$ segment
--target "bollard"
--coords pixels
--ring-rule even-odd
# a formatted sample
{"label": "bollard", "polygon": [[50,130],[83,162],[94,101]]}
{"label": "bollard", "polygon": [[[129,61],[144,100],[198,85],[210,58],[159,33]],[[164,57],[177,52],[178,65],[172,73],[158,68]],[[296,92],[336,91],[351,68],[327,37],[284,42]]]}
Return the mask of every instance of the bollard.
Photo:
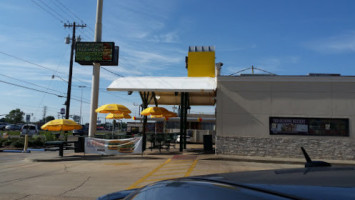
{"label": "bollard", "polygon": [[23,152],[27,152],[28,144],[28,134],[25,134],[25,136],[24,147]]}

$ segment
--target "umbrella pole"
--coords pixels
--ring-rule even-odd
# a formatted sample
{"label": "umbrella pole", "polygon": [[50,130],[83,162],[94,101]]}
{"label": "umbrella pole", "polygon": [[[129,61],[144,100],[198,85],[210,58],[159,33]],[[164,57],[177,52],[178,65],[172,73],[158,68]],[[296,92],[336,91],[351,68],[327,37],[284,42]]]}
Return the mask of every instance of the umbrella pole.
{"label": "umbrella pole", "polygon": [[[114,137],[113,130],[114,130],[113,121],[112,122],[112,139],[114,139],[114,138],[113,135]],[[113,118],[113,120],[114,120],[114,119]]]}

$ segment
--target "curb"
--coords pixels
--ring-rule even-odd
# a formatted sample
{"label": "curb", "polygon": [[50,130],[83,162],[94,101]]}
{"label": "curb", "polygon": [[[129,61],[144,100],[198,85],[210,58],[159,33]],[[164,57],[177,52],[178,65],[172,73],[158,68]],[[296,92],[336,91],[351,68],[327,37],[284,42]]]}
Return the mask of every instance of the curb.
{"label": "curb", "polygon": [[29,150],[25,151],[21,150],[0,150],[0,152],[13,153],[31,153],[31,151]]}

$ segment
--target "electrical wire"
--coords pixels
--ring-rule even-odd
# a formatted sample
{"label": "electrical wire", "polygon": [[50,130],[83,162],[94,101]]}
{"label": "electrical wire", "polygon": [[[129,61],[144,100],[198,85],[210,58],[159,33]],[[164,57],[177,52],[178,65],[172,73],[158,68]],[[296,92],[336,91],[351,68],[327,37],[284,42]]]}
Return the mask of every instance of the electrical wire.
{"label": "electrical wire", "polygon": [[115,75],[121,77],[125,77],[123,75],[113,72],[103,67],[100,67],[106,71],[111,73]]}
{"label": "electrical wire", "polygon": [[0,73],[0,75],[8,78],[16,80],[22,82],[32,85],[36,86],[37,87],[44,88],[42,89],[50,90],[56,92],[63,93],[63,92],[56,90],[55,90],[41,86],[34,83],[29,82],[24,80],[22,80],[6,75]]}
{"label": "electrical wire", "polygon": [[[57,71],[39,64],[35,63],[19,57],[13,55],[0,51],[1,54],[17,59],[35,66],[51,71],[53,71],[53,72],[62,74],[67,75],[67,74],[60,72]],[[83,81],[79,79],[75,78],[72,78],[84,84],[88,84]],[[54,75],[57,77],[58,77],[58,75]]]}
{"label": "electrical wire", "polygon": [[[67,10],[67,14],[68,13],[78,20],[82,22],[80,23],[88,24],[86,23],[85,22],[85,21],[79,17],[72,11],[66,6],[61,2],[59,1],[54,1],[57,3],[66,10]],[[87,26],[92,33],[95,33],[95,31],[89,26]]]}
{"label": "electrical wire", "polygon": [[[56,96],[62,98],[66,98],[66,96],[61,95],[50,92],[45,91],[33,88],[32,88],[25,86],[13,83],[12,83],[5,81],[0,80],[0,82],[10,85],[23,88],[26,89],[39,92],[48,94]],[[71,98],[72,99],[80,102],[82,101],[80,100],[75,98]],[[81,102],[85,103],[89,104],[89,102],[83,101]]]}
{"label": "electrical wire", "polygon": [[39,92],[48,94],[53,95],[59,97],[65,97],[65,96],[57,94],[50,92],[39,90],[34,88],[26,87],[28,86],[23,86],[18,84],[12,83],[5,81],[0,80],[0,82],[11,85],[27,89]]}
{"label": "electrical wire", "polygon": [[54,9],[48,5],[48,4],[41,0],[37,0],[40,2],[46,7],[54,13],[61,18],[65,20],[66,18],[64,16],[59,13]]}
{"label": "electrical wire", "polygon": [[59,18],[59,17],[55,15],[51,12],[42,6],[37,2],[33,0],[30,0],[40,8],[49,14],[56,19],[59,20],[60,23],[64,23],[63,20]]}

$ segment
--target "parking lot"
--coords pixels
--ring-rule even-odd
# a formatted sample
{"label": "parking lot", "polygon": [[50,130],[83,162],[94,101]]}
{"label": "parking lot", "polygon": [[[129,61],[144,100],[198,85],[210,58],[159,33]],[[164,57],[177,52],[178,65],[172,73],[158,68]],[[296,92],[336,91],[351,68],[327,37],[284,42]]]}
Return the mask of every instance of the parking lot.
{"label": "parking lot", "polygon": [[160,153],[152,151],[148,151],[143,155],[115,156],[104,156],[76,154],[72,152],[66,152],[63,158],[59,157],[57,152],[6,153],[0,153],[0,199],[23,199],[27,200],[34,199],[95,199],[99,196],[120,190],[139,187],[143,186],[152,182],[172,178],[199,175],[239,171],[302,167],[302,164],[291,164],[272,162],[255,162],[251,160],[216,159],[217,157],[213,154],[200,154],[192,152],[184,152],[184,154],[180,154],[172,152],[164,152]]}

